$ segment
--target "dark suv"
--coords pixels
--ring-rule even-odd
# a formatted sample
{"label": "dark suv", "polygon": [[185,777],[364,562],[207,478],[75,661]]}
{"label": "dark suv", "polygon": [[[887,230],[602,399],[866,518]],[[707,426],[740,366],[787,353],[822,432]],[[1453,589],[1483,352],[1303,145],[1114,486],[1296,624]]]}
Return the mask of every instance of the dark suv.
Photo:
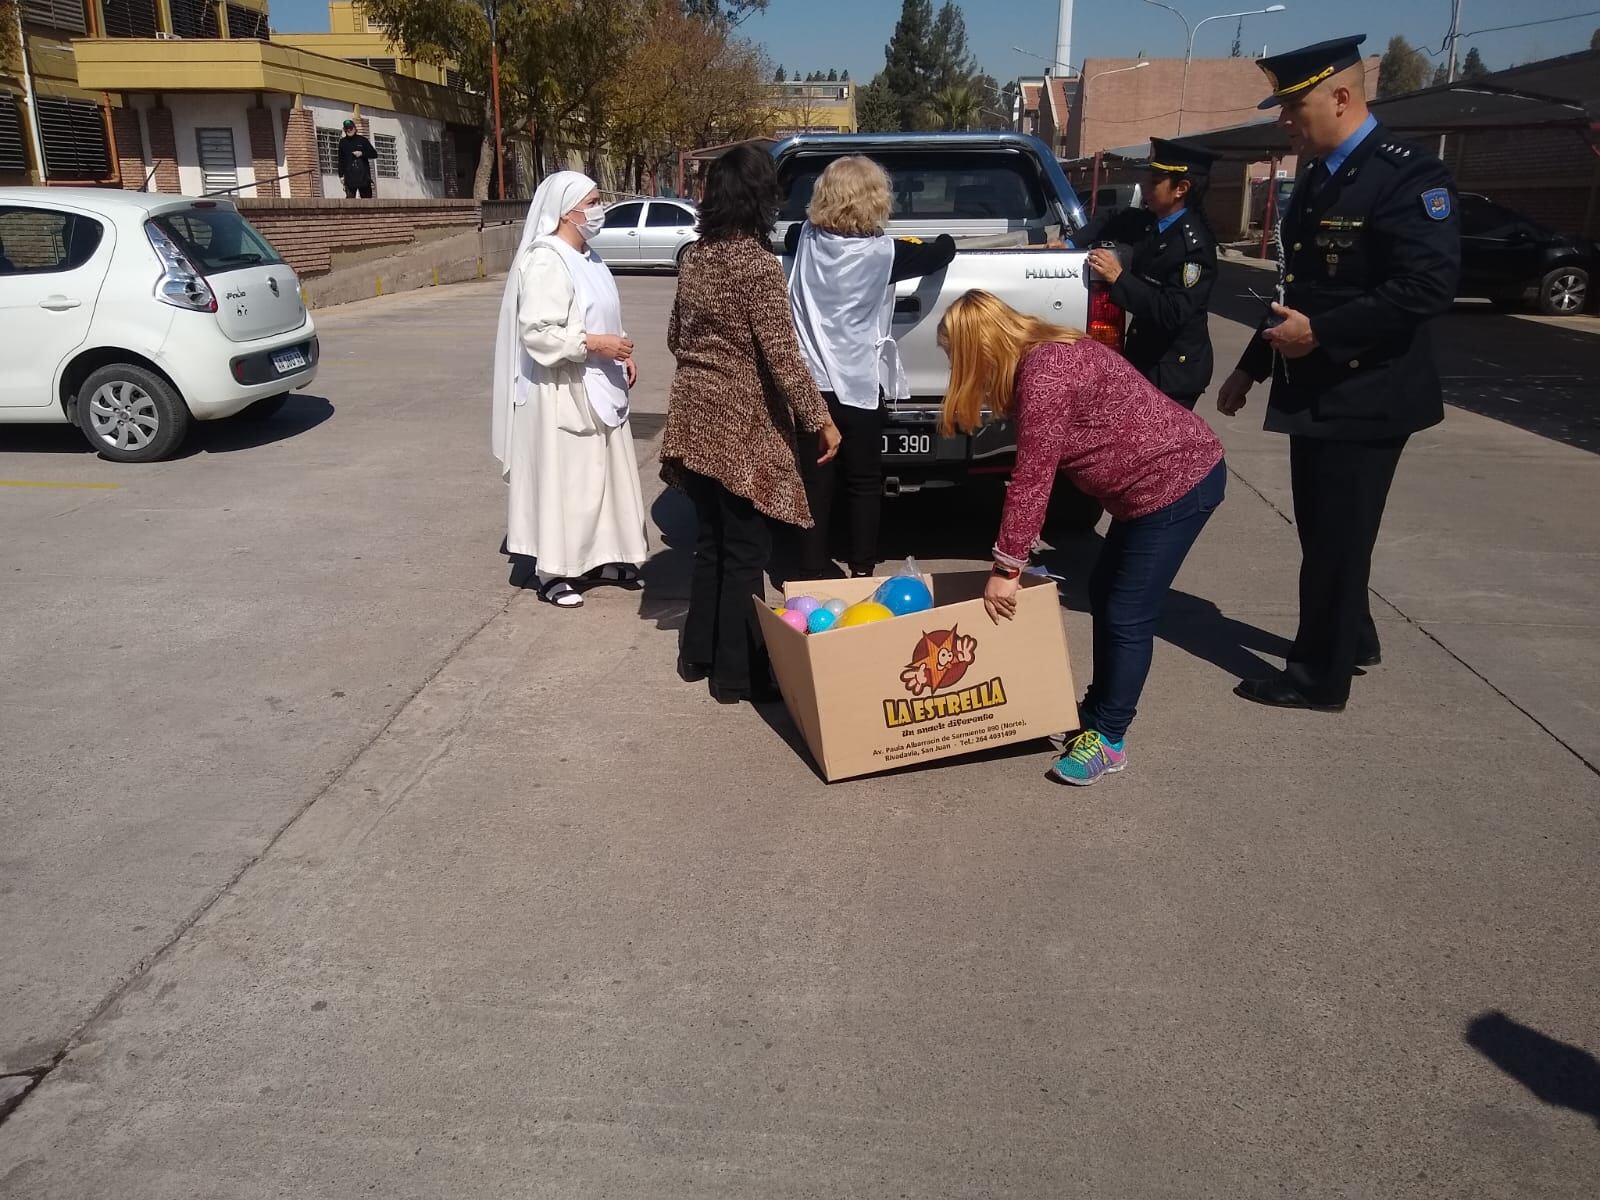
{"label": "dark suv", "polygon": [[1461,193],[1462,273],[1457,295],[1465,297],[1483,297],[1508,306],[1531,301],[1542,314],[1574,317],[1584,311],[1588,298],[1588,279],[1596,258],[1596,245],[1551,231],[1528,218],[1479,194]]}

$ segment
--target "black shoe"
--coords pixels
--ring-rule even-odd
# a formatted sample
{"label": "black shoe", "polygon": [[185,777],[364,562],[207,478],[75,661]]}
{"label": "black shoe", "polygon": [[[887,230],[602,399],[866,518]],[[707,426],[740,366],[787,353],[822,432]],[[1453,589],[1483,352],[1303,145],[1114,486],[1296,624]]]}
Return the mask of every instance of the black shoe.
{"label": "black shoe", "polygon": [[694,683],[702,681],[708,678],[710,673],[710,664],[695,662],[679,657],[677,664],[677,669],[680,679],[687,683]]}
{"label": "black shoe", "polygon": [[733,705],[742,703],[750,699],[750,690],[746,687],[738,687],[720,684],[712,680],[708,686],[709,693],[714,700],[720,704]]}
{"label": "black shoe", "polygon": [[1326,704],[1314,702],[1280,675],[1272,678],[1242,681],[1234,690],[1236,695],[1256,703],[1274,707],[1303,709],[1324,712],[1342,712],[1346,706],[1345,702]]}
{"label": "black shoe", "polygon": [[1354,665],[1358,674],[1364,674],[1366,670],[1380,666],[1383,662],[1381,651],[1375,651],[1358,657]]}

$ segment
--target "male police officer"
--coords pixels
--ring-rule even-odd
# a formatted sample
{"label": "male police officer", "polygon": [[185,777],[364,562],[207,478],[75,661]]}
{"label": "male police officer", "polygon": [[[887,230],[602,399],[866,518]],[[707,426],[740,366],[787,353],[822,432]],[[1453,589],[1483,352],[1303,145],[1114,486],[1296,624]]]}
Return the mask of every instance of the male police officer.
{"label": "male police officer", "polygon": [[1123,348],[1127,359],[1168,396],[1191,410],[1210,382],[1214,365],[1206,309],[1217,272],[1216,244],[1201,209],[1214,153],[1172,141],[1154,138],[1142,213],[1131,210],[1093,221],[1072,240],[1081,247],[1106,238],[1132,245],[1131,267],[1125,271],[1116,253],[1104,247],[1090,250],[1089,266],[1111,285],[1111,298],[1133,318]]}
{"label": "male police officer", "polygon": [[1443,420],[1443,407],[1427,322],[1450,309],[1459,273],[1459,230],[1453,181],[1441,161],[1423,149],[1395,140],[1368,112],[1359,36],[1258,60],[1274,91],[1262,107],[1282,105],[1279,120],[1304,165],[1279,228],[1281,296],[1219,393],[1218,409],[1229,416],[1243,407],[1252,384],[1273,376],[1265,428],[1289,435],[1294,512],[1302,549],[1299,628],[1283,675],[1240,683],[1237,694],[1261,704],[1332,711],[1344,709],[1356,670],[1382,661],[1367,593],[1372,553],[1390,486],[1408,436]]}
{"label": "male police officer", "polygon": [[376,168],[377,153],[371,142],[358,131],[354,120],[347,118],[343,123],[343,135],[338,146],[338,160],[339,176],[344,186],[346,198],[373,198],[373,174]]}
{"label": "male police officer", "polygon": [[1133,244],[1133,262],[1125,271],[1114,250],[1090,250],[1090,268],[1110,285],[1110,297],[1133,317],[1122,352],[1149,380],[1185,408],[1192,408],[1211,381],[1211,333],[1206,328],[1206,309],[1216,277],[1216,244],[1201,207],[1216,154],[1159,137],[1150,139],[1150,174],[1144,194],[1144,213],[1119,213],[1107,222],[1094,221],[1073,240],[1082,247],[1105,238]]}

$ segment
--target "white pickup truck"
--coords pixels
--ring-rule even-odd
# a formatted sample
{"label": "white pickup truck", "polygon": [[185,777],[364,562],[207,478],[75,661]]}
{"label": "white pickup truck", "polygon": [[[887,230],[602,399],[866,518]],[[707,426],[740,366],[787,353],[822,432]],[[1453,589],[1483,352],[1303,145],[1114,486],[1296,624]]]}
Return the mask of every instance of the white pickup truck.
{"label": "white pickup truck", "polygon": [[[1020,310],[1088,331],[1093,337],[1120,348],[1125,326],[1123,311],[1110,301],[1106,286],[1089,279],[1085,251],[1043,248],[1053,241],[1068,239],[1086,223],[1082,207],[1047,145],[1034,137],[1008,132],[971,133],[800,135],[773,148],[784,198],[773,243],[780,249],[791,225],[803,220],[818,176],[833,159],[866,154],[890,174],[895,197],[888,233],[926,238],[949,234],[958,242],[958,256],[944,272],[899,283],[893,329],[910,384],[911,399],[890,402],[884,435],[886,490],[892,494],[963,482],[973,475],[1008,475],[1014,462],[1015,440],[1007,422],[991,422],[973,436],[941,437],[936,426],[948,379],[948,363],[936,340],[938,324],[949,303],[971,289],[986,289]],[[1100,511],[1067,488],[1057,487],[1052,516],[1063,523],[1090,524]]]}

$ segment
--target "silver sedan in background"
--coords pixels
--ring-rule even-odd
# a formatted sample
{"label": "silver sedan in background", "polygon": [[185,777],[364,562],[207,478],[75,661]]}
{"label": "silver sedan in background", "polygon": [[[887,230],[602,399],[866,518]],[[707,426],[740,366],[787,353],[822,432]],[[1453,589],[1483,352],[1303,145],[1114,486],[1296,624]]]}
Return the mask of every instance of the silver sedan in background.
{"label": "silver sedan in background", "polygon": [[626,200],[608,207],[604,230],[589,241],[590,245],[609,267],[677,267],[685,250],[698,239],[696,210],[690,202],[673,199]]}

